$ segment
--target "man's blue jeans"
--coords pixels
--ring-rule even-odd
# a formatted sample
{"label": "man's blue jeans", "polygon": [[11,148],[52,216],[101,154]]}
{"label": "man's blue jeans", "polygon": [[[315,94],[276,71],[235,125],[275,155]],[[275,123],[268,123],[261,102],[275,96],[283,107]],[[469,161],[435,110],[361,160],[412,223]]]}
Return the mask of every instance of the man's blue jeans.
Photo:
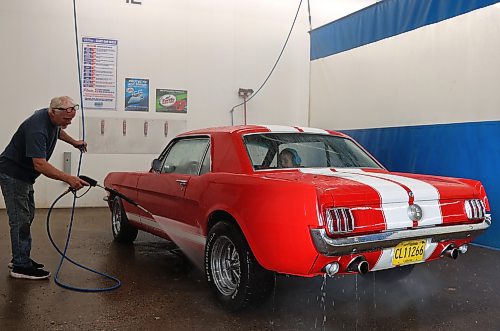
{"label": "man's blue jeans", "polygon": [[1,173],[0,174],[0,184],[4,198],[9,219],[11,241],[12,253],[12,262],[15,267],[22,267],[27,268],[32,266],[30,258],[31,245],[32,241],[30,230],[31,224],[34,218],[35,206],[33,185]]}

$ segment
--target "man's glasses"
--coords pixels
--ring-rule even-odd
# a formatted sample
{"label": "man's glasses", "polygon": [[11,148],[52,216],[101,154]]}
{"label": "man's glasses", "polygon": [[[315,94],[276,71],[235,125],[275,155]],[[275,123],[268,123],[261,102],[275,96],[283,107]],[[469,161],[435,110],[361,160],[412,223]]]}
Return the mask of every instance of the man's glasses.
{"label": "man's glasses", "polygon": [[77,111],[79,109],[79,105],[77,104],[71,107],[66,108],[56,107],[55,107],[51,109],[59,110],[63,111],[63,110],[68,113],[70,113],[74,111]]}

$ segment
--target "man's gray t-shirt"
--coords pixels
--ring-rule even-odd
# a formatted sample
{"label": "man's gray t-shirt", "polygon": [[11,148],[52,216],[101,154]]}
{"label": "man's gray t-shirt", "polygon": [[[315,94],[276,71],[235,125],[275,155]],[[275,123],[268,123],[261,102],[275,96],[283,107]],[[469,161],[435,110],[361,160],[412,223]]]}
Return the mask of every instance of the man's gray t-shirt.
{"label": "man's gray t-shirt", "polygon": [[53,124],[50,120],[47,108],[38,110],[21,124],[2,154],[0,156],[0,172],[17,179],[33,184],[40,173],[34,169],[32,158],[42,158],[49,160],[55,148],[58,137],[59,137],[60,127]]}

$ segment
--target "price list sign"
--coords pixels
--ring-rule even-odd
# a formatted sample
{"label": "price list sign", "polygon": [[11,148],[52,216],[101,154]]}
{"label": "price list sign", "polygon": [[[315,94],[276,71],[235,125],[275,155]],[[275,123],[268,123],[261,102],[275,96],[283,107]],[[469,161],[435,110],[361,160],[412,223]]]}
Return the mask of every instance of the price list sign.
{"label": "price list sign", "polygon": [[83,100],[83,104],[85,108],[116,109],[117,77],[116,73],[117,69],[117,40],[84,37],[82,38],[83,58],[82,74]]}

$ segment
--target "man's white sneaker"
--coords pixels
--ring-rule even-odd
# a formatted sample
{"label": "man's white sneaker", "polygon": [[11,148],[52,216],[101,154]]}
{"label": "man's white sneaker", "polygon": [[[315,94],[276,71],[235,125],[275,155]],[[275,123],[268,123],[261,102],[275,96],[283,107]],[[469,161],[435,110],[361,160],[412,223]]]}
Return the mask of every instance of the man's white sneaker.
{"label": "man's white sneaker", "polygon": [[50,272],[46,271],[42,269],[38,269],[33,267],[29,268],[15,267],[10,271],[10,276],[14,278],[25,279],[32,279],[36,280],[41,279],[46,279],[50,277]]}

